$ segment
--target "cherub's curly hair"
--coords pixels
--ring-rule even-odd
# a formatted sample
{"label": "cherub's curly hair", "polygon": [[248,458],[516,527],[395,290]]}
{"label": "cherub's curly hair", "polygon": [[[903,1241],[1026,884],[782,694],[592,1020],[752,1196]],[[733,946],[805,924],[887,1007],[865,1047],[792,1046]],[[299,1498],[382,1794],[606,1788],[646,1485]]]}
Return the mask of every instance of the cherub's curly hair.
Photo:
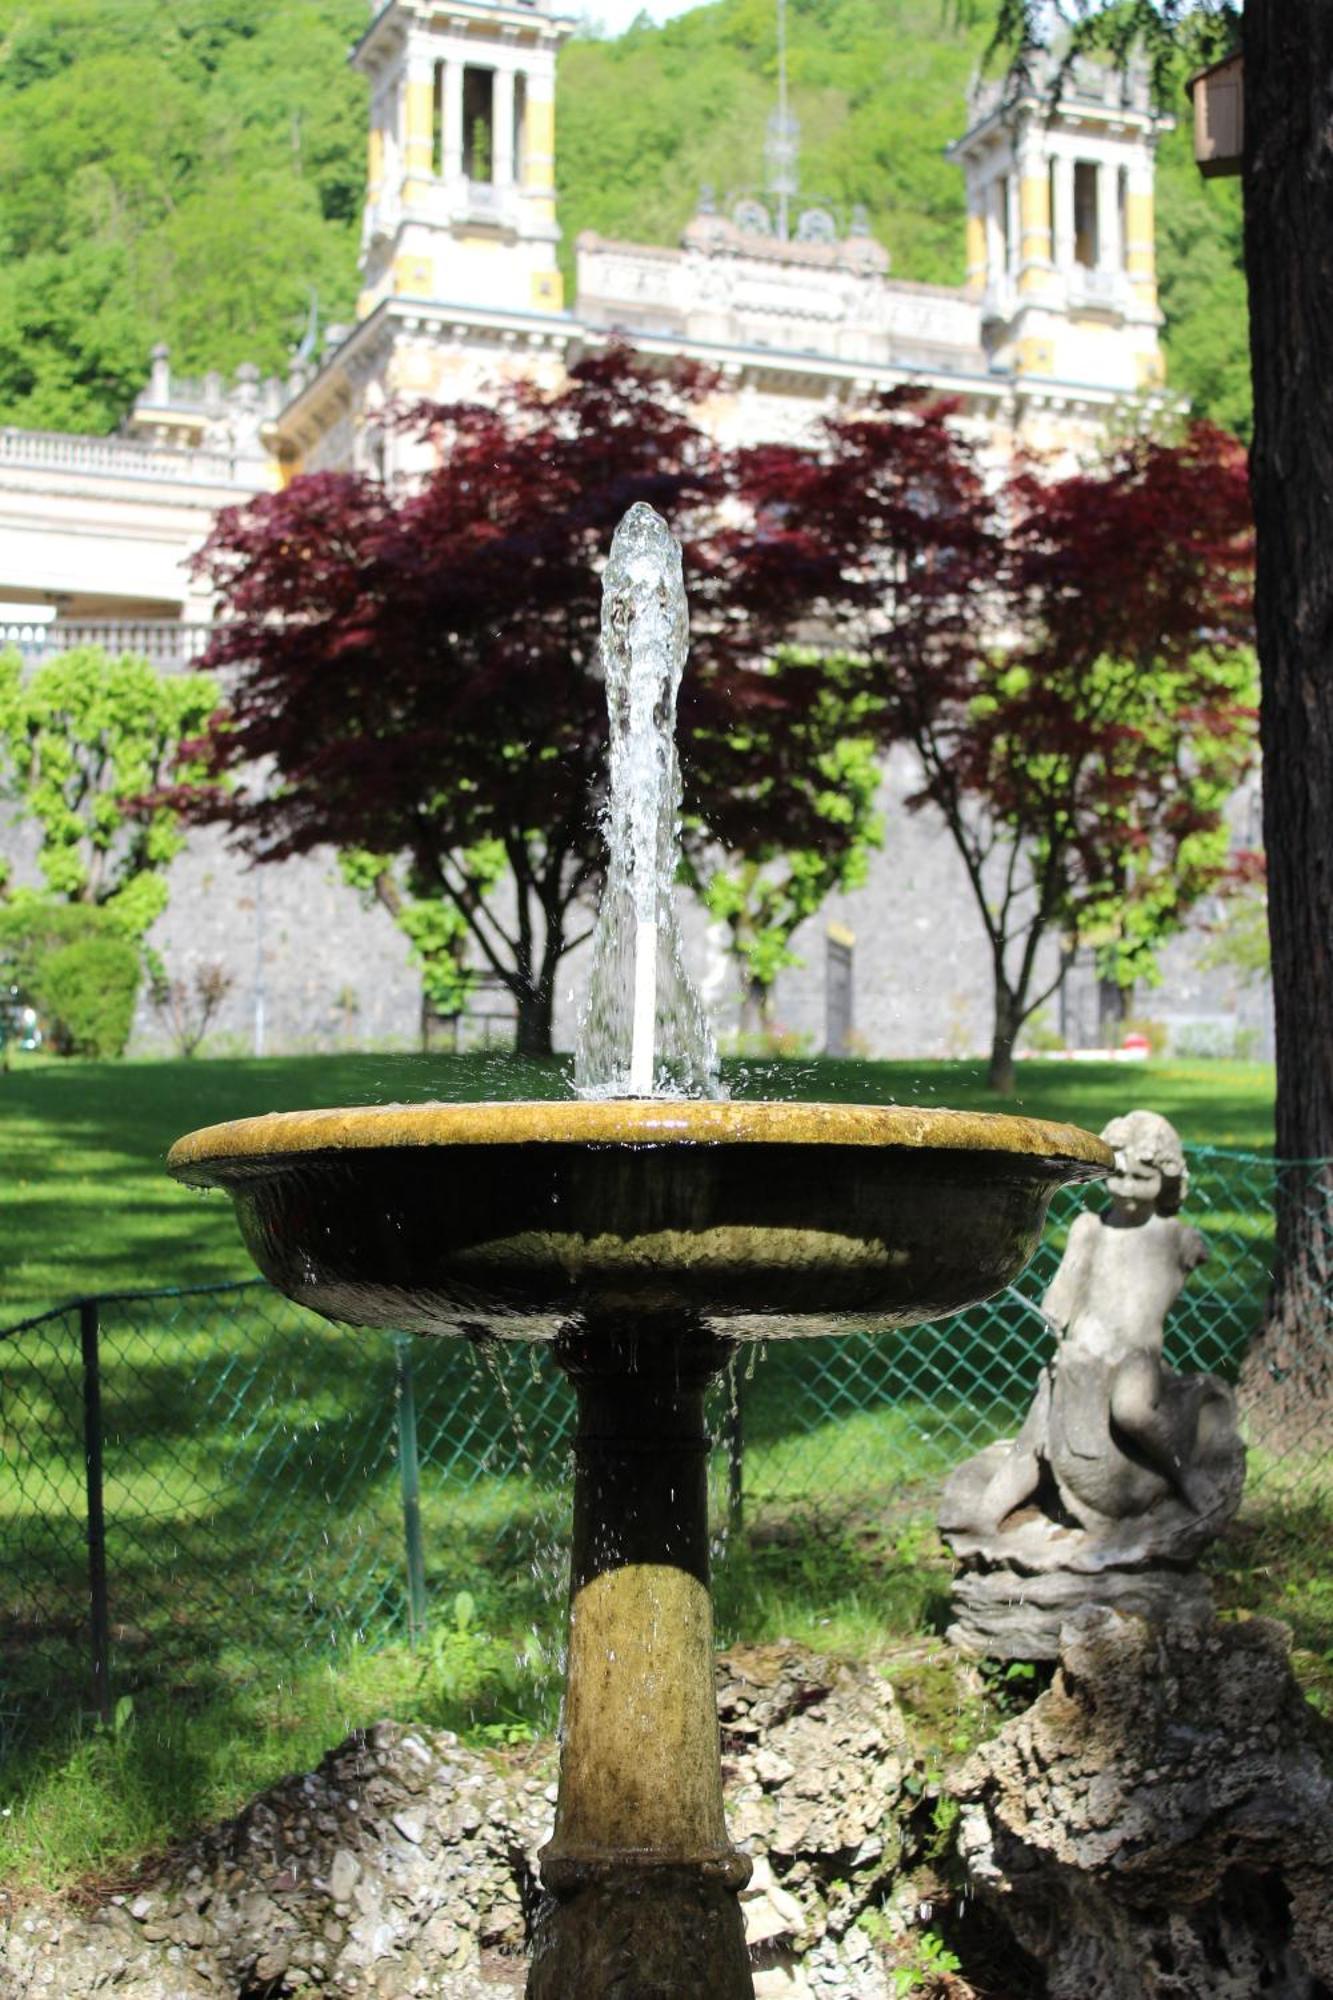
{"label": "cherub's curly hair", "polygon": [[1147,1160],[1162,1175],[1162,1185],[1156,1211],[1165,1217],[1176,1214],[1183,1204],[1189,1182],[1181,1141],[1173,1126],[1161,1115],[1145,1110],[1135,1110],[1108,1123],[1101,1133],[1102,1140],[1119,1153],[1131,1150]]}

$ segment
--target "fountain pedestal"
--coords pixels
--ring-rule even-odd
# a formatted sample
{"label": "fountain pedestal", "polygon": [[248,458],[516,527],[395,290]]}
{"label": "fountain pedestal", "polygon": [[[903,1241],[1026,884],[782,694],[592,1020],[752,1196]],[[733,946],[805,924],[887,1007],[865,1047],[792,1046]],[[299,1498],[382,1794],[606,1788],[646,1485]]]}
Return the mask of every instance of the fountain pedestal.
{"label": "fountain pedestal", "polygon": [[711,2000],[749,2000],[753,1991],[737,1893],[749,1878],[750,1862],[727,1842],[721,1787],[708,1555],[706,1389],[733,1349],[690,1315],[605,1318],[558,1340],[555,1357],[578,1394],[567,1690],[556,1828],[541,1858],[541,1877],[551,1899],[537,1926],[528,2000],[614,1994],[620,2000],[663,2000],[708,1994]]}
{"label": "fountain pedestal", "polygon": [[227,1190],[255,1261],[276,1286],[332,1319],[370,1328],[549,1341],[579,1397],[569,1672],[558,1820],[541,1866],[549,1897],[536,1940],[528,2000],[752,2000],[738,1895],[749,1869],[724,1830],[708,1584],[704,1391],[737,1341],[898,1329],[953,1313],[1011,1282],[1034,1251],[1052,1190],[1106,1172],[1111,1150],[1075,1128],[1016,1119],[872,1106],[631,1100],[542,1104],[443,1105],[281,1114],[198,1131],[173,1147],[169,1169],[187,1184]]}

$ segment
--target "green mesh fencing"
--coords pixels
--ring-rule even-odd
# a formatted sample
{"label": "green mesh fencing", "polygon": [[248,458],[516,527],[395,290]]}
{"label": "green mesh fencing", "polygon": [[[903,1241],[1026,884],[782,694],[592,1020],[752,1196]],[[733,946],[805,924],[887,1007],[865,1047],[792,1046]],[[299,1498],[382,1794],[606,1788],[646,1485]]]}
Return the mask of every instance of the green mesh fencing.
{"label": "green mesh fencing", "polygon": [[[280,1675],[297,1650],[406,1639],[467,1589],[482,1619],[552,1635],[562,1615],[573,1396],[541,1348],[405,1338],[332,1327],[256,1281],[226,1287],[99,1297],[0,1332],[0,1748],[77,1711],[150,1689],[205,1698],[257,1673]],[[975,1311],[889,1336],[781,1342],[739,1353],[713,1402],[714,1490],[720,1539],[761,1533],[782,1517],[886,1520],[913,1499],[927,1512],[941,1477],[964,1456],[1017,1427],[1052,1339],[1038,1307],[1083,1194],[1058,1195],[1042,1247],[1017,1284]],[[1328,1258],[1318,1258],[1298,1343],[1250,1349],[1267,1307],[1278,1169],[1265,1158],[1193,1148],[1186,1217],[1204,1231],[1211,1251],[1170,1317],[1166,1357],[1177,1366],[1241,1377],[1250,1458],[1247,1561],[1262,1576],[1266,1536],[1277,1516],[1326,1548],[1333,1539],[1333,1483],[1326,1423],[1333,1363]],[[1329,1165],[1282,1169],[1285,1191],[1324,1226],[1333,1212]],[[1301,1641],[1333,1653],[1322,1598]]]}

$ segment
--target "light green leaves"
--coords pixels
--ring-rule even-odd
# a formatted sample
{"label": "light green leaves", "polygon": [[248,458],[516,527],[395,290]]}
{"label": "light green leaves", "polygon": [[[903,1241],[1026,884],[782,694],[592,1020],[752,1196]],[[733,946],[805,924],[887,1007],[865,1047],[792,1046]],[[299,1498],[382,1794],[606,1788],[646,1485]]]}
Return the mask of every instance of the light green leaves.
{"label": "light green leaves", "polygon": [[165,869],[183,845],[178,813],[151,796],[163,788],[200,777],[199,767],[181,759],[181,744],[198,735],[217,702],[216,685],[207,677],[162,674],[145,660],[131,655],[111,658],[95,647],[71,649],[24,674],[16,654],[0,655],[0,795],[15,808],[13,818],[34,823],[38,837],[37,865],[51,898],[105,907],[127,937],[140,938],[166,906]]}

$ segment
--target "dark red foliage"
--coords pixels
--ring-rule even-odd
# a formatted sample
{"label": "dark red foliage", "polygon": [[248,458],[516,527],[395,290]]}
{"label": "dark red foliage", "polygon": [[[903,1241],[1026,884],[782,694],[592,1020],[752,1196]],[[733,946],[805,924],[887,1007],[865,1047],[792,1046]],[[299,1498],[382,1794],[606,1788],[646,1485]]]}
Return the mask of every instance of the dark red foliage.
{"label": "dark red foliage", "polygon": [[1048,932],[1061,941],[1056,981],[1070,950],[1093,928],[1119,950],[1122,977],[1150,965],[1152,944],[1180,921],[1223,866],[1195,836],[1218,831],[1226,788],[1217,774],[1243,767],[1239,744],[1254,723],[1244,697],[1253,551],[1244,458],[1236,441],[1201,423],[1176,444],[1141,438],[1123,444],[1094,470],[1054,480],[1028,467],[1002,487],[986,480],[948,405],[897,393],[866,416],[830,422],[815,448],[764,448],[742,458],[741,488],[755,515],[754,543],[734,550],[744,576],[740,594],[760,626],[795,628],[805,619],[856,657],[883,742],[909,742],[923,774],[913,804],[941,810],[970,880],[993,954],[1000,1078],[1018,1025],[1053,989],[1035,982],[1037,949]]}
{"label": "dark red foliage", "polygon": [[1174,667],[1204,651],[1220,654],[1252,642],[1254,539],[1245,452],[1238,441],[1212,424],[1200,420],[1177,443],[1139,437],[1120,444],[1096,469],[1051,482],[1030,470],[1011,484],[1014,606],[1023,625],[1036,633],[1041,651],[1063,662],[1103,656]]}
{"label": "dark red foliage", "polygon": [[[222,516],[199,564],[221,599],[224,623],[205,663],[221,673],[228,698],[205,747],[211,774],[234,779],[228,796],[197,792],[194,813],[229,824],[249,853],[275,859],[326,843],[409,857],[414,894],[450,896],[469,920],[479,953],[514,991],[528,1047],[547,1039],[555,965],[572,940],[571,909],[594,893],[604,865],[597,815],[605,760],[606,702],[597,671],[601,565],[619,519],[635,501],[650,501],[685,541],[695,639],[681,707],[682,757],[692,809],[726,845],[742,850],[782,829],[801,844],[805,795],[792,778],[808,766],[809,675],[767,669],[746,637],[745,607],[734,599],[734,566],[714,542],[694,550],[727,483],[722,459],[695,419],[712,379],[696,368],[663,377],[614,347],[580,362],[557,394],[523,382],[503,390],[494,406],[422,407],[402,422],[437,451],[437,469],[414,490],[392,491],[366,476],[315,474]],[[466,855],[481,842],[500,842],[513,880],[514,907],[483,893]]]}

